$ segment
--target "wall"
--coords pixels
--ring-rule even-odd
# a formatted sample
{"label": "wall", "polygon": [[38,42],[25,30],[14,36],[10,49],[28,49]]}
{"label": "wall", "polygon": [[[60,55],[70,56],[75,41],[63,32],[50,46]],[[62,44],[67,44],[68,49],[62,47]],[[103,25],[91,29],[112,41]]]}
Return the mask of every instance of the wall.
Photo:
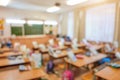
{"label": "wall", "polygon": [[[117,41],[119,40],[120,43],[120,39],[119,36],[120,34],[118,30],[120,30],[120,1],[118,0],[104,0],[103,2],[95,3],[88,5],[80,6],[76,8],[73,10],[75,18],[74,21],[75,21],[74,24],[75,22],[74,27],[74,37],[78,38],[78,40],[82,40],[85,36],[85,23],[86,11],[87,9],[102,5],[111,3],[115,3],[116,5],[116,16],[115,27],[115,31],[114,40],[118,40]],[[67,26],[59,26],[59,27],[61,30],[61,32],[59,33],[67,33],[66,30],[63,30],[62,31],[63,28],[66,29]],[[64,14],[68,13],[67,11],[66,13],[62,13]],[[63,21],[66,22],[68,21]],[[83,16],[80,16],[81,15]]]}
{"label": "wall", "polygon": [[[11,19],[23,19],[28,20],[26,19],[31,20],[54,20],[58,21],[58,15],[56,14],[51,14],[43,12],[36,11],[22,10],[15,9],[11,8],[0,7],[0,18],[8,19],[6,18]],[[5,25],[4,32],[4,36],[9,37],[7,36],[11,36],[11,29],[10,31],[11,27],[10,29],[10,24],[5,24],[4,27]]]}

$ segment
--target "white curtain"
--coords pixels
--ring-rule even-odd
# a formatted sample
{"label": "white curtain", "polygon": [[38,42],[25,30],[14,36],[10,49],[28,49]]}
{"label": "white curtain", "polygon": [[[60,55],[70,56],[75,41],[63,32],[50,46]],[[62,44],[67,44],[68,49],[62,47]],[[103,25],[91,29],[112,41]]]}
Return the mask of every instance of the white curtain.
{"label": "white curtain", "polygon": [[111,42],[113,41],[114,35],[115,20],[116,6],[115,4],[105,4],[105,5],[94,7],[96,8],[91,8],[86,11],[86,23],[85,34],[85,38],[88,40],[98,41]]}
{"label": "white curtain", "polygon": [[67,30],[68,28],[67,35],[71,38],[73,38],[74,28],[74,13],[73,12],[69,12],[68,15],[68,21]]}

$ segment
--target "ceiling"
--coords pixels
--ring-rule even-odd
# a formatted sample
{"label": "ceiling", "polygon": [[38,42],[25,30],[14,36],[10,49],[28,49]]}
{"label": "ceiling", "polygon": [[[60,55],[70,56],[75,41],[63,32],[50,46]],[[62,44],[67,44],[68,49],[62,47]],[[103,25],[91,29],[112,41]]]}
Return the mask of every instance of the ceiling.
{"label": "ceiling", "polygon": [[[38,19],[42,20],[40,19],[45,20],[58,20],[59,18],[59,14],[61,14],[61,13],[69,11],[75,8],[84,6],[93,4],[98,3],[103,1],[107,1],[105,0],[88,0],[87,2],[79,4],[74,6],[70,6],[66,5],[66,0],[11,0],[11,1],[8,6],[4,7],[0,7],[0,18],[13,18],[18,19],[16,18],[21,19]],[[58,12],[54,13],[47,13],[46,10],[48,8],[54,6],[54,5],[57,1],[58,2],[62,5],[60,6],[61,8]]]}
{"label": "ceiling", "polygon": [[6,7],[20,9],[25,10],[38,11],[42,12],[46,12],[46,9],[50,7],[55,6],[53,5],[57,2],[61,4],[61,10],[55,13],[62,13],[62,12],[70,10],[79,6],[82,6],[94,3],[99,3],[97,2],[106,1],[104,0],[88,0],[87,2],[79,4],[74,6],[70,6],[66,5],[66,1],[68,0],[11,0],[10,4]]}

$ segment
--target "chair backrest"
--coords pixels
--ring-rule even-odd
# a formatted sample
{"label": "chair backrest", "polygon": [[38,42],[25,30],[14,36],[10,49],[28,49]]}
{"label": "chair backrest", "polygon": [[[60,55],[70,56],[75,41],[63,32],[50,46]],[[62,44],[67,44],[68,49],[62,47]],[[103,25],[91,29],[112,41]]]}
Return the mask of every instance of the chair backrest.
{"label": "chair backrest", "polygon": [[77,44],[78,41],[77,38],[73,39],[72,42],[73,44]]}
{"label": "chair backrest", "polygon": [[115,54],[116,58],[120,59],[120,52],[116,52]]}
{"label": "chair backrest", "polygon": [[32,42],[34,48],[38,48],[38,43],[35,41]]}
{"label": "chair backrest", "polygon": [[114,41],[113,44],[114,48],[118,48],[119,46],[119,45],[118,41]]}
{"label": "chair backrest", "polygon": [[112,49],[109,44],[105,44],[105,51],[107,52],[111,52],[112,50]]}
{"label": "chair backrest", "polygon": [[27,51],[27,49],[26,45],[21,45],[20,47],[20,51],[25,52]]}
{"label": "chair backrest", "polygon": [[94,47],[90,47],[89,49],[91,53],[91,54],[96,55],[98,54],[98,52]]}
{"label": "chair backrest", "polygon": [[60,41],[59,42],[58,41],[59,47],[63,47],[64,45],[64,43]]}
{"label": "chair backrest", "polygon": [[14,44],[14,48],[19,47],[20,47],[20,43],[19,42],[15,42]]}
{"label": "chair backrest", "polygon": [[78,49],[78,45],[76,44],[72,44],[72,48],[76,50]]}
{"label": "chair backrest", "polygon": [[64,43],[65,42],[64,38],[60,38],[60,42]]}
{"label": "chair backrest", "polygon": [[92,45],[85,39],[82,40],[82,41],[87,47],[91,47]]}
{"label": "chair backrest", "polygon": [[54,45],[54,41],[55,40],[51,39],[50,38],[49,43],[52,47]]}
{"label": "chair backrest", "polygon": [[54,55],[55,52],[54,51],[52,47],[48,46],[48,51],[50,55]]}
{"label": "chair backrest", "polygon": [[70,60],[74,62],[78,60],[77,59],[72,50],[68,50],[67,54]]}
{"label": "chair backrest", "polygon": [[45,48],[47,47],[43,44],[39,44],[39,48],[43,50],[47,49]]}

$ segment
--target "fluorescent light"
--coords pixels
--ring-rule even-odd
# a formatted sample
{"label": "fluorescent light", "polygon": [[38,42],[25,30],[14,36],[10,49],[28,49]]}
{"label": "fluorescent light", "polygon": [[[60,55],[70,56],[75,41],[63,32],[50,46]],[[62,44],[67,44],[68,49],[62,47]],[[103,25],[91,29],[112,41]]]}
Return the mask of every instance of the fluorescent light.
{"label": "fluorescent light", "polygon": [[7,6],[9,4],[10,0],[0,0],[0,6]]}
{"label": "fluorescent light", "polygon": [[47,12],[53,13],[51,12],[55,12],[61,9],[60,8],[60,7],[55,6],[53,7],[49,8],[48,7]]}
{"label": "fluorescent light", "polygon": [[81,3],[88,1],[89,0],[67,0],[67,5],[75,5]]}
{"label": "fluorescent light", "polygon": [[13,23],[18,24],[25,24],[27,22],[25,20],[21,20],[11,19],[6,19],[6,23],[11,23],[15,24]]}
{"label": "fluorescent light", "polygon": [[29,24],[43,24],[43,21],[38,21],[34,20],[30,20],[26,22]]}
{"label": "fluorescent light", "polygon": [[45,21],[45,25],[57,25],[58,24],[57,21],[47,21],[49,20]]}

